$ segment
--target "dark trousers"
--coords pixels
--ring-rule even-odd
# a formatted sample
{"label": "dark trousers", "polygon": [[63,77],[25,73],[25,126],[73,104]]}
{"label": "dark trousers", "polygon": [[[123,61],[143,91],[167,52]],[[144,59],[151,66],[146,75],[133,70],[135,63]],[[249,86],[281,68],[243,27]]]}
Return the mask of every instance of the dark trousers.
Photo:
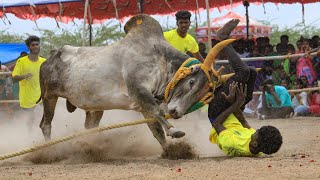
{"label": "dark trousers", "polygon": [[267,119],[269,119],[283,118],[287,118],[291,115],[290,114],[294,112],[294,109],[292,107],[288,106],[286,107],[281,107],[277,108],[273,107],[262,107],[258,109],[258,113],[266,116],[264,117]]}
{"label": "dark trousers", "polygon": [[208,116],[211,122],[219,115],[228,108],[231,104],[227,102],[221,93],[223,92],[227,94],[228,96],[229,92],[229,85],[234,81],[239,82],[237,83],[247,84],[247,94],[246,99],[244,104],[241,108],[241,110],[243,110],[246,104],[250,101],[251,101],[255,83],[257,73],[254,67],[250,67],[248,66],[243,62],[242,61],[239,56],[236,52],[231,45],[226,46],[221,52],[222,53],[228,57],[229,64],[230,64],[235,73],[232,77],[228,79],[226,83],[221,85],[217,88],[216,89],[214,93],[214,99],[209,103]]}

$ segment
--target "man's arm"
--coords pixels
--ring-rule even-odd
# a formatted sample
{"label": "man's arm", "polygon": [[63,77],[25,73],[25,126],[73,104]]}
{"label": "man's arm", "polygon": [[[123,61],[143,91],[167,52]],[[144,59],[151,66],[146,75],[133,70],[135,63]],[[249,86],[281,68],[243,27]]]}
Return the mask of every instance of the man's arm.
{"label": "man's arm", "polygon": [[18,82],[25,79],[27,80],[31,79],[33,75],[30,73],[29,73],[25,75],[17,75],[13,77],[12,76],[12,80],[15,82]]}
{"label": "man's arm", "polygon": [[215,129],[218,135],[219,134],[221,134],[219,133],[226,129],[223,125],[224,121],[229,117],[231,113],[235,112],[235,111],[238,107],[239,106],[235,103],[233,104],[224,111],[216,118],[212,124],[212,125]]}
{"label": "man's arm", "polygon": [[243,115],[242,110],[241,112],[240,108],[237,108],[234,112],[234,114],[239,121],[242,125],[244,127],[250,129],[251,127],[247,121],[246,120],[244,116]]}
{"label": "man's arm", "polygon": [[229,93],[230,93],[227,97],[225,93],[223,93],[223,96],[227,99],[235,97],[235,99],[234,103],[224,111],[216,118],[212,124],[212,125],[215,129],[218,135],[219,133],[226,129],[223,125],[224,121],[227,119],[230,114],[235,112],[238,108],[240,111],[240,107],[244,104],[246,96],[247,91],[247,87],[243,88],[243,85],[241,84],[239,85],[240,87],[238,88],[238,84],[238,83],[233,82],[235,83],[230,84],[229,87]]}
{"label": "man's arm", "polygon": [[199,60],[199,61],[203,63],[204,61],[204,59],[201,55],[199,51],[195,53],[192,53],[195,58]]}
{"label": "man's arm", "polygon": [[272,95],[276,102],[278,106],[281,106],[281,102],[282,104],[281,100],[277,95],[274,90],[273,86],[268,86],[269,88],[268,87],[268,92]]}

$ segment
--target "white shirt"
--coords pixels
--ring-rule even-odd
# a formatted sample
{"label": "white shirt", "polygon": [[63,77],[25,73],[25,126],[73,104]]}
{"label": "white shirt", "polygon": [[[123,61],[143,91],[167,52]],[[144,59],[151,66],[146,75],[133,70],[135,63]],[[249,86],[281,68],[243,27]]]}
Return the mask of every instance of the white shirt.
{"label": "white shirt", "polygon": [[292,102],[295,108],[299,106],[300,105],[308,106],[309,107],[307,100],[307,94],[306,92],[302,92],[298,95],[301,97],[301,103],[299,102],[296,96],[295,96],[292,98]]}

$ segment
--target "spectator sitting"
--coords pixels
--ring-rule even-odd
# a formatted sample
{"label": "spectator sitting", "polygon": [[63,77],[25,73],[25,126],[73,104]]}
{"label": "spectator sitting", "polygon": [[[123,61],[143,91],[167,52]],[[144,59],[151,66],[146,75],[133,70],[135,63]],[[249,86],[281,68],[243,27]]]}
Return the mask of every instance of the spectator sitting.
{"label": "spectator sitting", "polygon": [[280,43],[277,44],[276,47],[277,54],[282,55],[284,55],[288,53],[288,47],[289,37],[286,35],[281,35],[280,39]]}
{"label": "spectator sitting", "polygon": [[302,39],[300,39],[296,41],[297,50],[296,53],[299,53],[300,48],[301,50],[302,44]]}
{"label": "spectator sitting", "polygon": [[313,69],[316,71],[317,75],[317,79],[320,79],[320,48],[319,48],[316,55],[313,59]]}
{"label": "spectator sitting", "polygon": [[305,76],[307,77],[309,83],[307,84],[311,84],[317,77],[315,70],[313,68],[312,61],[313,57],[309,54],[310,48],[308,39],[304,39],[301,48],[298,53],[308,53],[304,56],[299,58],[296,65],[296,72],[297,78],[299,78],[304,75]]}
{"label": "spectator sitting", "polygon": [[[309,110],[311,114],[318,116],[320,116],[320,92],[319,90],[312,93],[312,97],[311,98]],[[319,81],[314,81],[313,86],[314,87],[319,87],[318,82]]]}
{"label": "spectator sitting", "polygon": [[288,78],[282,78],[281,81],[281,86],[285,87],[286,89],[290,89],[290,82]]}
{"label": "spectator sitting", "polygon": [[[303,91],[304,92],[292,92],[290,93],[292,97],[292,103],[294,106],[294,116],[306,116],[309,112],[308,97],[307,93]],[[303,83],[301,79],[296,79],[294,82],[294,89],[302,89],[303,87]]]}
{"label": "spectator sitting", "polygon": [[[10,77],[9,79],[10,75],[10,74],[6,75],[0,75],[0,99],[11,99],[12,91],[12,82]],[[1,60],[0,62],[0,72],[11,72],[6,66],[2,65]]]}
{"label": "spectator sitting", "polygon": [[197,45],[199,45],[199,52],[203,58],[206,58],[207,55],[206,50],[206,45],[203,43],[201,42]]}
{"label": "spectator sitting", "polygon": [[311,46],[312,48],[316,48],[320,47],[320,37],[317,35],[316,35],[312,37],[311,42]]}
{"label": "spectator sitting", "polygon": [[293,116],[294,112],[293,106],[290,95],[288,91],[285,87],[281,86],[274,85],[274,83],[272,79],[266,79],[262,84],[262,106],[258,111],[258,118],[261,119],[285,118],[290,118]]}
{"label": "spectator sitting", "polygon": [[300,77],[301,80],[303,84],[302,83],[303,88],[309,88],[310,87],[309,84],[307,77],[303,75],[303,76]]}

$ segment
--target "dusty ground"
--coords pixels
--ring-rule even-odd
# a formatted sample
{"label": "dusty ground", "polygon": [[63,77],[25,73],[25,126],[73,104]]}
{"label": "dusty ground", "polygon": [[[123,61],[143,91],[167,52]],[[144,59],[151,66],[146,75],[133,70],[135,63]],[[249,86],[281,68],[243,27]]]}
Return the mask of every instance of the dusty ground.
{"label": "dusty ground", "polygon": [[[225,157],[219,149],[208,141],[210,126],[204,114],[198,112],[178,120],[171,120],[175,125],[185,131],[188,135],[182,140],[193,145],[200,158],[189,160],[168,160],[160,158],[161,150],[160,146],[152,136],[146,125],[141,125],[114,130],[67,142],[33,153],[0,162],[0,179],[167,179],[171,178],[176,179],[284,179],[320,179],[320,143],[319,139],[320,133],[320,118],[313,117],[303,118],[269,120],[261,121],[250,118],[249,122],[256,128],[265,125],[272,125],[278,127],[282,133],[284,142],[279,152],[271,156],[264,156],[257,158],[233,158]],[[1,124],[0,131],[0,154],[17,151],[43,141],[40,130],[36,121],[32,133],[28,133],[22,116],[8,122],[0,115]],[[79,109],[73,114],[68,114],[61,102],[53,122],[53,137],[57,138],[83,129],[84,113]],[[121,111],[105,112],[101,125],[143,118],[138,113]],[[168,140],[174,142],[178,140]]]}

